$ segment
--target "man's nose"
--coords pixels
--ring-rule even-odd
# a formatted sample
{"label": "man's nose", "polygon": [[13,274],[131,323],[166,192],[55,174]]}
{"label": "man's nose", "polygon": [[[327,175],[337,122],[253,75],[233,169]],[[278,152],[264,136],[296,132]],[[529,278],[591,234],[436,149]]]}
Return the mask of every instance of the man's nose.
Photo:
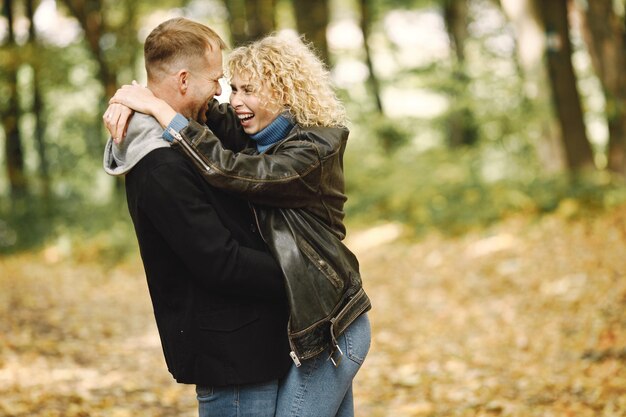
{"label": "man's nose", "polygon": [[220,96],[221,96],[222,92],[222,88],[220,83],[218,81],[217,88],[215,94],[215,95]]}

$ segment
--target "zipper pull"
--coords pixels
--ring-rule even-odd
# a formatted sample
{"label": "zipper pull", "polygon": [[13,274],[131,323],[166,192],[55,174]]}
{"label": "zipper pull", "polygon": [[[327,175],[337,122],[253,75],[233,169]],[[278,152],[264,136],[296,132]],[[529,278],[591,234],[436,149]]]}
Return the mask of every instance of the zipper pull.
{"label": "zipper pull", "polygon": [[290,353],[290,357],[291,357],[296,367],[300,367],[301,365],[301,363],[294,351],[291,351]]}
{"label": "zipper pull", "polygon": [[[338,367],[341,362],[343,355],[344,355],[338,344],[335,344],[334,348],[331,351],[329,358],[335,367],[336,368]],[[333,357],[336,351],[338,351],[339,355],[336,361],[335,361],[334,357]]]}
{"label": "zipper pull", "polygon": [[170,136],[171,134],[176,140],[181,141],[182,141],[182,137],[179,132],[174,129],[171,126],[169,129]]}

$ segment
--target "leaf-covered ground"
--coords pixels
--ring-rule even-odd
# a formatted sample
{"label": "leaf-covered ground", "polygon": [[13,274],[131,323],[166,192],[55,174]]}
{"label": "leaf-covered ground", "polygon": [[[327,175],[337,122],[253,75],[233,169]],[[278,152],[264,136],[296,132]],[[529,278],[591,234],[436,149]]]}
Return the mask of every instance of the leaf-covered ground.
{"label": "leaf-covered ground", "polygon": [[[522,416],[626,416],[626,207],[609,213],[572,219],[557,214],[545,217],[509,219],[491,228],[452,238],[434,233],[412,242],[399,237],[399,227],[387,225],[352,234],[349,244],[359,255],[367,291],[375,305],[370,314],[373,330],[372,349],[354,385],[358,416]],[[73,417],[196,416],[194,388],[174,383],[165,369],[139,258],[108,269],[98,262],[98,250],[76,246],[71,254],[60,243],[39,253],[0,258],[0,417],[62,416]]]}

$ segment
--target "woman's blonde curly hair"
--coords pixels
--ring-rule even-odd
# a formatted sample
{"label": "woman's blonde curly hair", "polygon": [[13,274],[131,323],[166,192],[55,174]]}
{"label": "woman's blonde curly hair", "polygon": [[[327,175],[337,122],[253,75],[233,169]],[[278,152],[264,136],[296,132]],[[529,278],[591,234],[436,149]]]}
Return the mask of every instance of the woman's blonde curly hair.
{"label": "woman's blonde curly hair", "polygon": [[259,98],[266,103],[277,101],[295,117],[297,123],[303,126],[334,126],[346,124],[346,114],[345,109],[333,90],[329,72],[323,63],[316,55],[310,45],[305,44],[302,39],[294,36],[272,34],[262,39],[233,50],[228,59],[228,72],[231,78],[234,74],[248,80],[255,93],[259,94],[265,84],[273,96]]}

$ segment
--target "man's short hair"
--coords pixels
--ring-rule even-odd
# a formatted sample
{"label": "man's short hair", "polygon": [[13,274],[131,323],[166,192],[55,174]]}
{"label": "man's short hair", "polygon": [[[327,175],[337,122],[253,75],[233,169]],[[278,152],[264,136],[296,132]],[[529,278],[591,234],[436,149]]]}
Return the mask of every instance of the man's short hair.
{"label": "man's short hair", "polygon": [[218,48],[222,50],[226,49],[226,45],[219,35],[207,26],[182,17],[168,20],[157,26],[146,39],[144,46],[145,65],[149,80],[153,79],[161,74],[174,72],[178,69],[173,66],[181,62],[188,65],[190,61],[204,57],[208,49]]}

